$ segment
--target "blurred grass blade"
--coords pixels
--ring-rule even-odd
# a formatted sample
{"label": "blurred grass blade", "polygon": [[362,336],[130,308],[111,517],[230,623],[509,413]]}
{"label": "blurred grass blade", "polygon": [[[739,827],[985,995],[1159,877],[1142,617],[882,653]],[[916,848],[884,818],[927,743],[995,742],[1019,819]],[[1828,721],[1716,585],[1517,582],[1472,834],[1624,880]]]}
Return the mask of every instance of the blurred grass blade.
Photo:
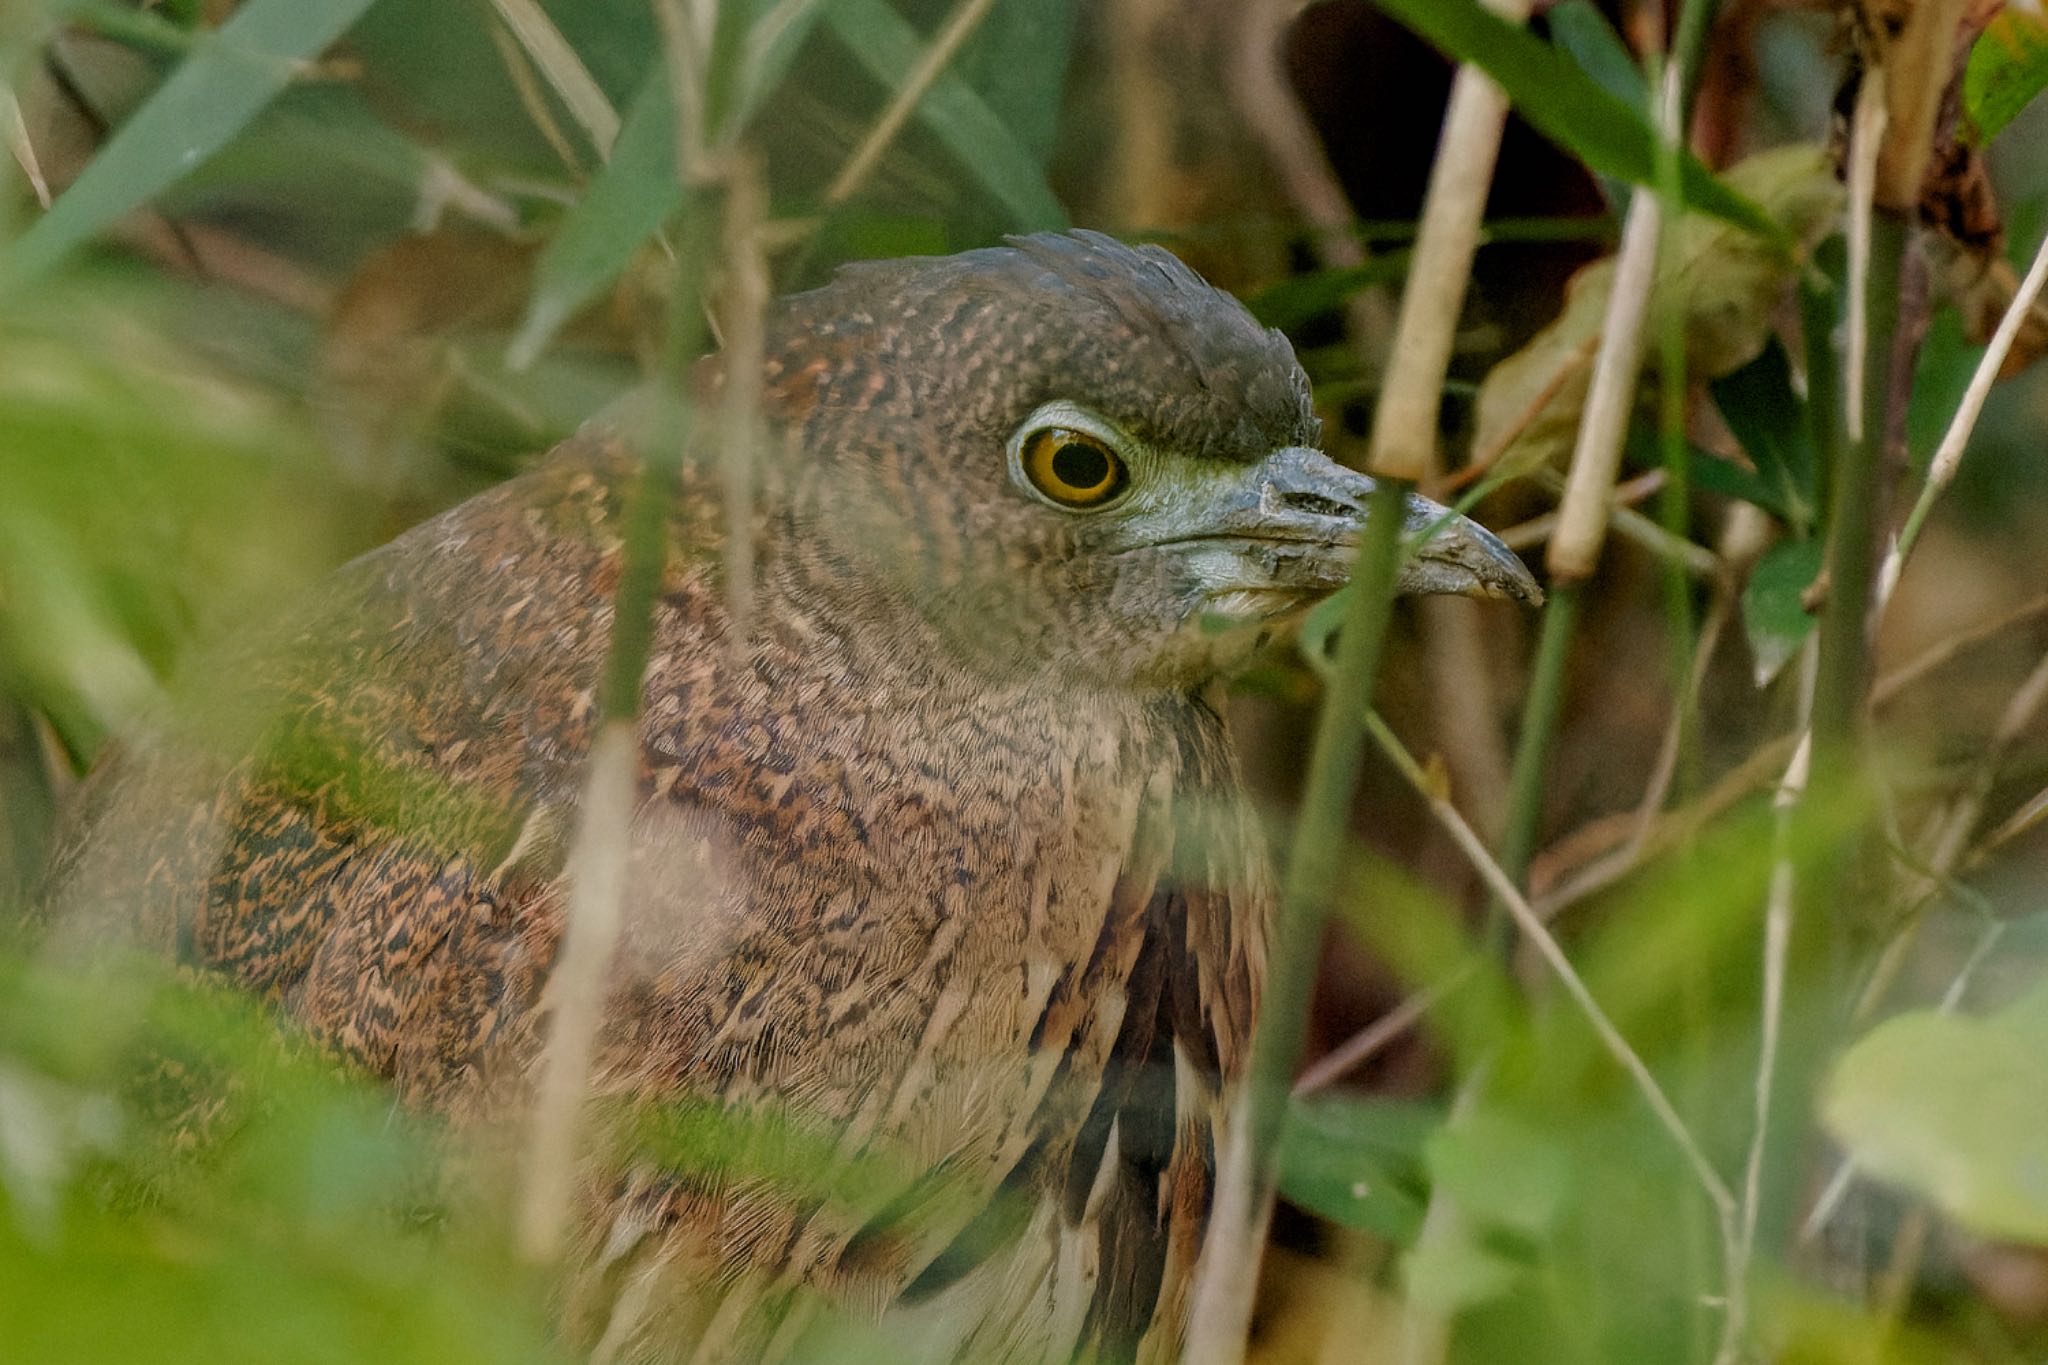
{"label": "blurred grass blade", "polygon": [[784,77],[828,0],[767,0],[765,12],[760,14],[747,32],[738,87],[737,119],[742,124],[747,121]]}
{"label": "blurred grass blade", "polygon": [[2048,85],[2048,19],[2011,6],[1996,14],[1972,48],[1966,68],[1963,92],[1965,112],[1979,146],[1992,140]]}
{"label": "blurred grass blade", "polygon": [[507,352],[507,366],[517,371],[530,365],[564,324],[619,276],[637,250],[681,203],[682,189],[675,165],[675,119],[673,98],[666,68],[656,64],[628,109],[609,159],[549,241],[536,266],[535,284],[525,317]]}
{"label": "blurred grass blade", "polygon": [[374,0],[248,0],[218,31],[196,42],[191,56],[123,124],[47,214],[29,228],[0,261],[0,285],[18,287],[46,273],[73,250],[178,181],[241,132],[302,69],[354,23]]}
{"label": "blurred grass blade", "polygon": [[1295,328],[1337,308],[1362,289],[1401,278],[1409,268],[1412,253],[1404,250],[1379,254],[1363,265],[1323,269],[1288,277],[1262,290],[1245,301],[1248,308],[1261,323],[1284,330]]}
{"label": "blurred grass blade", "polygon": [[[1537,130],[1579,158],[1594,172],[1652,188],[1656,184],[1656,137],[1643,112],[1610,94],[1564,53],[1485,9],[1477,0],[1380,0],[1380,7],[1454,60],[1478,65],[1506,91],[1517,112]],[[1785,233],[1757,203],[1729,187],[1689,152],[1681,151],[1681,187],[1687,205],[1728,221],[1775,242],[1784,243]]]}
{"label": "blurred grass blade", "polygon": [[1566,0],[1545,12],[1545,21],[1554,44],[1570,55],[1602,89],[1635,108],[1647,107],[1647,85],[1642,71],[1610,22],[1589,0]]}
{"label": "blurred grass blade", "polygon": [[[917,108],[917,117],[956,159],[961,167],[1011,215],[1016,229],[1024,232],[1065,227],[1065,213],[1047,185],[1039,162],[979,95],[956,75],[941,71]],[[826,22],[838,39],[872,76],[892,90],[900,86],[917,64],[925,41],[885,0],[833,0]]]}

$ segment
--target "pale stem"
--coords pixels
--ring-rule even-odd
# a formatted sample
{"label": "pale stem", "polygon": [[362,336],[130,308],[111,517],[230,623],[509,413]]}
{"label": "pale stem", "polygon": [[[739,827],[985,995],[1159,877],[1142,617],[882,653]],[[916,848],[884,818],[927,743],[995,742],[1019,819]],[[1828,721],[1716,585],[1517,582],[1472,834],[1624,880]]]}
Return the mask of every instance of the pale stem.
{"label": "pale stem", "polygon": [[588,1090],[609,968],[621,930],[625,873],[630,853],[630,826],[636,799],[640,748],[635,722],[629,718],[606,722],[590,753],[576,834],[565,867],[568,895],[562,944],[546,988],[550,1021],[525,1157],[517,1230],[520,1252],[534,1261],[549,1261],[559,1250],[573,1197],[583,1102]]}
{"label": "pale stem", "polygon": [[1662,209],[1654,192],[1639,188],[1632,194],[1602,326],[1602,338],[1578,432],[1557,525],[1548,545],[1546,562],[1553,580],[1580,581],[1593,573],[1613,511],[1613,497],[1628,421],[1634,409],[1644,341],[1644,324],[1654,291]]}
{"label": "pale stem", "polygon": [[1887,120],[1882,67],[1867,69],[1860,85],[1852,121],[1847,173],[1848,205],[1847,232],[1847,332],[1844,369],[1844,431],[1850,442],[1863,440],[1868,322],[1867,290],[1870,267],[1873,202],[1877,161]]}
{"label": "pale stem", "polygon": [[[1508,106],[1504,93],[1481,69],[1465,64],[1455,76],[1396,326],[1397,344],[1391,349],[1372,432],[1368,472],[1417,482],[1434,472],[1442,388],[1463,306]],[[1519,22],[1528,15],[1528,0],[1508,0],[1493,6],[1503,17]]]}

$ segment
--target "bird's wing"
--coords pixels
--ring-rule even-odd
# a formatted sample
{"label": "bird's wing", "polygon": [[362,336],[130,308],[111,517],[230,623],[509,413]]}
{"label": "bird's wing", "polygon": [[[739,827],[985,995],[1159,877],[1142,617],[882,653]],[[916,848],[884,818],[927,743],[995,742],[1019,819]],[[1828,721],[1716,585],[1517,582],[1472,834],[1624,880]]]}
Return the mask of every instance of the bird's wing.
{"label": "bird's wing", "polygon": [[481,1092],[479,1069],[522,1027],[550,954],[561,846],[588,732],[618,547],[612,526],[624,454],[594,434],[521,477],[431,521],[344,569],[303,606],[288,637],[260,638],[208,662],[177,722],[96,769],[60,860],[52,935],[99,942],[116,923],[154,949],[227,973],[286,1009],[318,1040],[417,1099],[453,1103],[452,1089]]}
{"label": "bird's wing", "polygon": [[905,1294],[912,1301],[943,1277],[958,1277],[934,1315],[975,1324],[939,1355],[995,1360],[1173,1361],[1183,1346],[1192,1280],[1208,1217],[1228,1080],[1239,1075],[1247,1051],[1271,902],[1262,844],[1240,797],[1232,759],[1214,715],[1200,709],[1176,718],[1177,757],[1169,792],[1157,789],[1136,824],[1090,971],[1077,979],[1074,1000],[1094,1002],[1093,1025],[1112,1012],[1101,1003],[1114,994],[1123,1003],[1106,1058],[1091,1070],[1069,1070],[1085,1114],[1076,1135],[1061,1138],[1054,1127],[1004,1184],[1033,1190],[1037,1203],[1026,1217],[992,1199],[986,1216],[959,1236]]}
{"label": "bird's wing", "polygon": [[1143,992],[1157,998],[1150,1028],[1126,1029],[1101,1095],[1116,1124],[1116,1161],[1095,1220],[1100,1242],[1100,1279],[1089,1317],[1088,1343],[1099,1358],[1169,1361],[1181,1355],[1196,1261],[1210,1212],[1224,1109],[1247,1060],[1273,900],[1261,839],[1241,795],[1234,760],[1213,714],[1201,709],[1183,724],[1172,866],[1153,898],[1134,1000]]}

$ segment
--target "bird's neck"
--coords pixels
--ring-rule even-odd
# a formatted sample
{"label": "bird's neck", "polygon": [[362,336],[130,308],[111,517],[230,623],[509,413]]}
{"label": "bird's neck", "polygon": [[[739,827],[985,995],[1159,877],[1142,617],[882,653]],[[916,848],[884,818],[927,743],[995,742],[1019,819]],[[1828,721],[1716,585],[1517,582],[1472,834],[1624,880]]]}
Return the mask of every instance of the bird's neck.
{"label": "bird's neck", "polygon": [[970,647],[933,619],[903,593],[878,584],[813,540],[788,536],[768,550],[760,567],[760,621],[774,623],[779,655],[800,659],[805,673],[829,673],[878,694],[910,698],[971,695],[993,699],[1058,695],[1069,699],[1076,708],[1104,716],[1152,710],[1165,698],[1082,676],[1050,654],[1027,626],[991,621],[986,639]]}

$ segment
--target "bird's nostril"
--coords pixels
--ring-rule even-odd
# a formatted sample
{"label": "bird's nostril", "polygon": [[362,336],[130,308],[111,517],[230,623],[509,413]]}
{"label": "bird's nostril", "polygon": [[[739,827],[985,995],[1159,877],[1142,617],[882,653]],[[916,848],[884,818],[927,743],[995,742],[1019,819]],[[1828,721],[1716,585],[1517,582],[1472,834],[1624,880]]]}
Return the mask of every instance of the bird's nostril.
{"label": "bird's nostril", "polygon": [[1359,511],[1354,505],[1305,490],[1281,491],[1276,500],[1282,508],[1326,517],[1356,517]]}

